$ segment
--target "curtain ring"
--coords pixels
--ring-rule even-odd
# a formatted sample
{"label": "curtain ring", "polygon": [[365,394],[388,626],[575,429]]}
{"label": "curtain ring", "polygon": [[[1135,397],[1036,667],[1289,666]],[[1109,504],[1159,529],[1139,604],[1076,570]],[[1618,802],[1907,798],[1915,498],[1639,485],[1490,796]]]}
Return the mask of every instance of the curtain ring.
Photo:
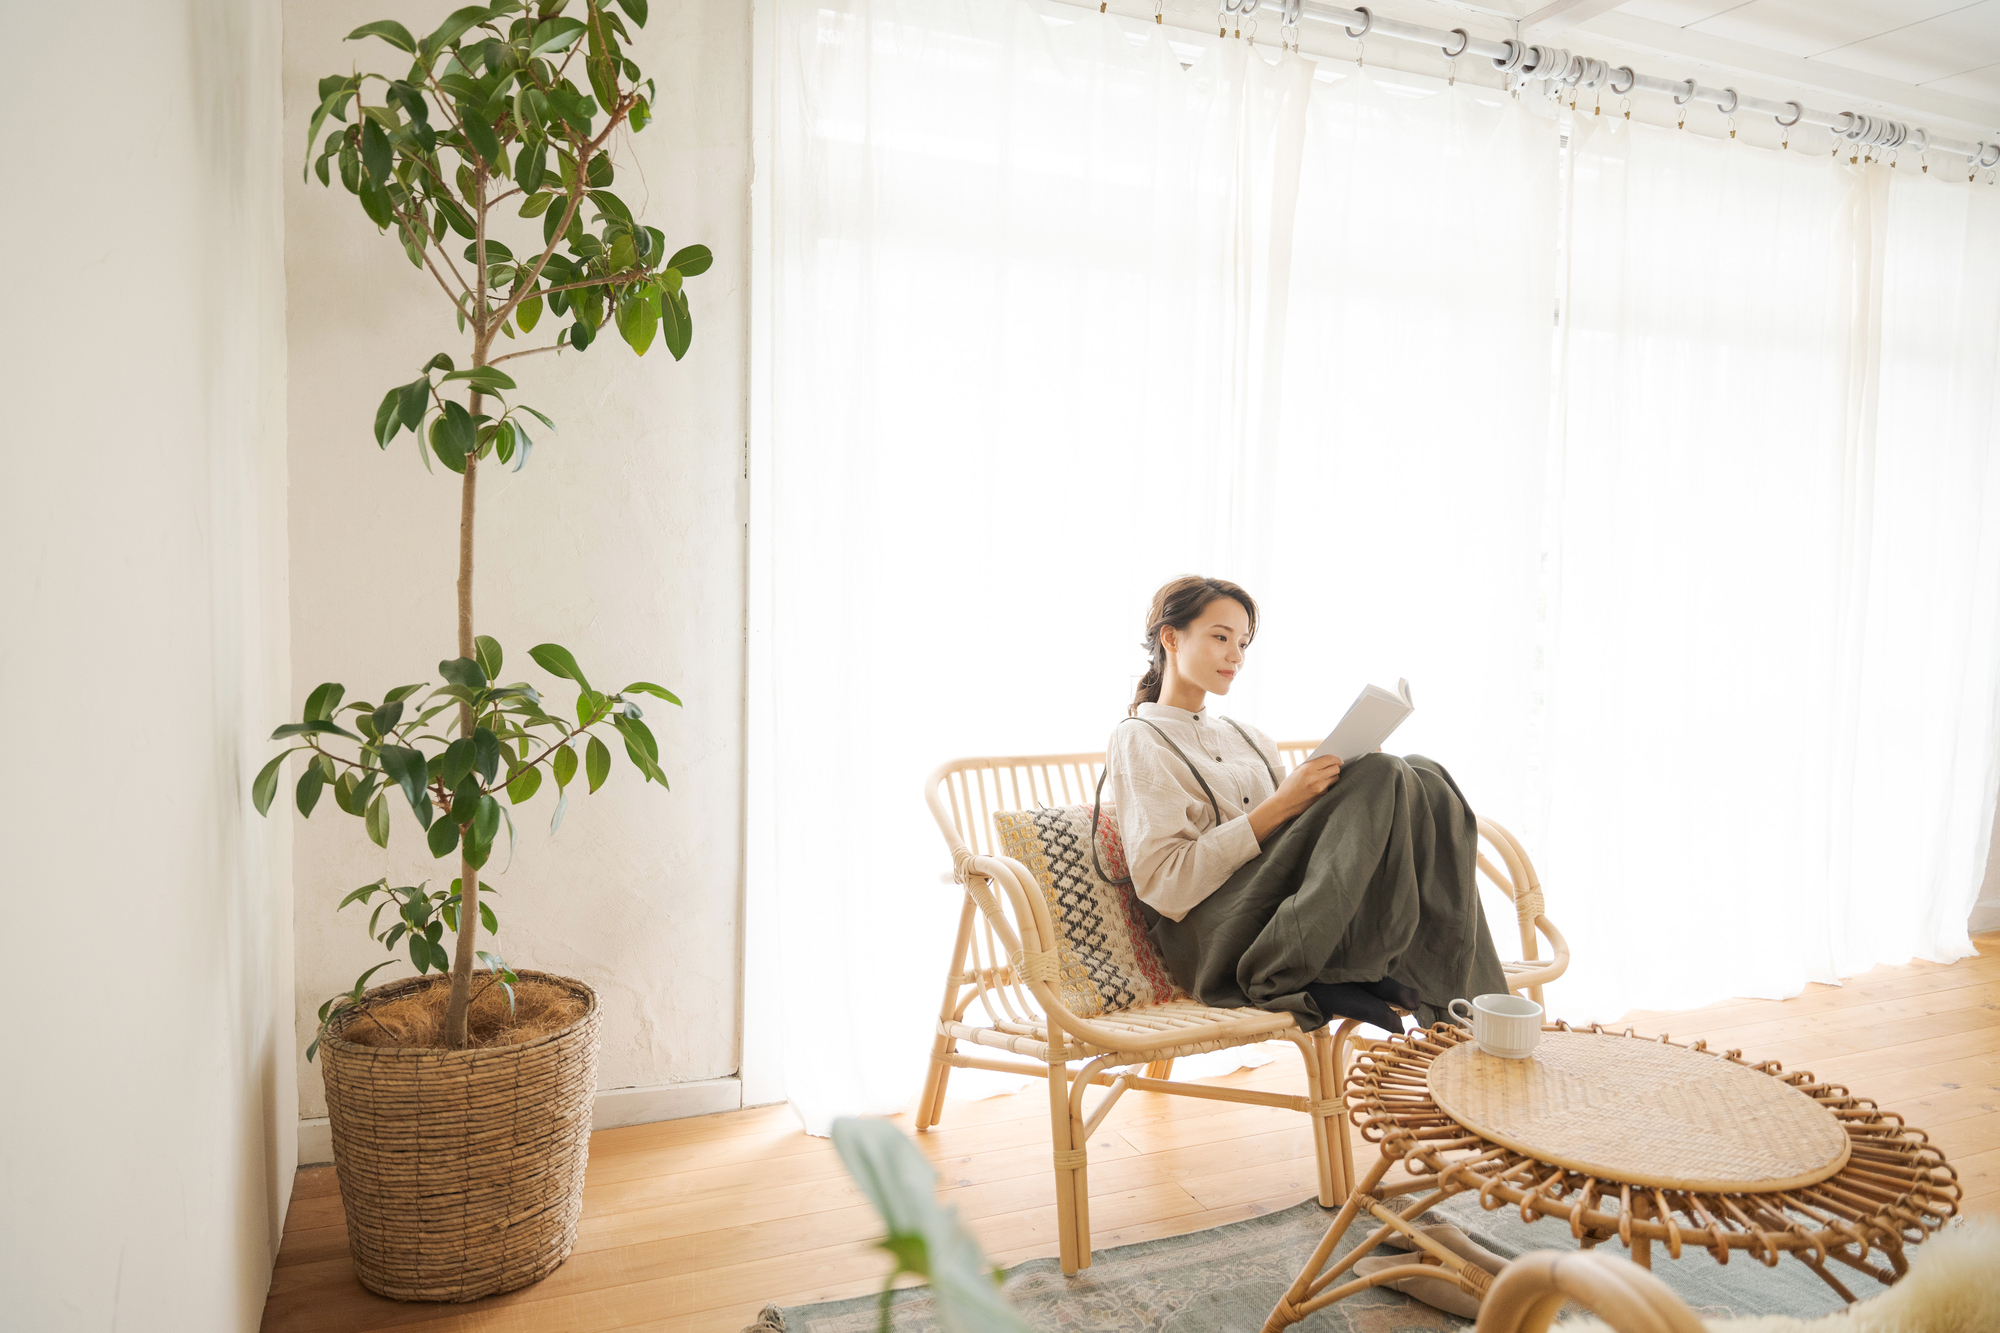
{"label": "curtain ring", "polygon": [[1343,29],[1349,37],[1358,41],[1365,37],[1372,28],[1373,15],[1370,9],[1364,6],[1357,6],[1355,12],[1362,14],[1363,21],[1360,29],[1348,28]]}
{"label": "curtain ring", "polygon": [[1527,53],[1527,46],[1513,39],[1507,39],[1503,42],[1507,50],[1507,55],[1492,58],[1492,62],[1497,72],[1511,75],[1518,70]]}
{"label": "curtain ring", "polygon": [[1460,40],[1456,50],[1440,47],[1447,59],[1454,60],[1465,53],[1469,46],[1469,34],[1465,29],[1456,28],[1451,30],[1451,34],[1458,36]]}
{"label": "curtain ring", "polygon": [[1792,120],[1787,121],[1774,116],[1774,120],[1780,126],[1788,129],[1797,125],[1802,117],[1803,106],[1796,100],[1785,104],[1791,108],[1793,112]]}
{"label": "curtain ring", "polygon": [[[1988,143],[1982,143],[1980,152],[1976,161],[1979,167],[1991,169],[2000,166],[2000,144]],[[1989,151],[1992,155],[1991,160],[1987,159]]]}
{"label": "curtain ring", "polygon": [[1739,96],[1735,88],[1726,88],[1722,91],[1728,94],[1729,102],[1725,107],[1718,101],[1718,110],[1727,116],[1733,115],[1738,108]]}
{"label": "curtain ring", "polygon": [[[1611,72],[1609,83],[1610,90],[1621,97],[1631,92],[1636,85],[1636,75],[1631,66],[1621,66]],[[1618,74],[1624,75],[1624,85],[1620,86],[1618,80]]]}
{"label": "curtain ring", "polygon": [[1695,79],[1689,78],[1685,80],[1687,91],[1685,95],[1677,94],[1672,95],[1676,105],[1685,108],[1688,102],[1692,100],[1697,90],[1697,85]]}

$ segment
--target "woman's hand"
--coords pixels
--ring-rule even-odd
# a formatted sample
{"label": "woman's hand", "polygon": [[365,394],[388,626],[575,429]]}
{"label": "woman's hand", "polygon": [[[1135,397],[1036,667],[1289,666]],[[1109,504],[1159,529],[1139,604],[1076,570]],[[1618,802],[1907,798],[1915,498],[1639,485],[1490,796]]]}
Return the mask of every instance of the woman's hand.
{"label": "woman's hand", "polygon": [[1325,756],[1309,760],[1290,771],[1273,795],[1250,812],[1251,827],[1261,846],[1272,831],[1304,811],[1339,778],[1342,764],[1337,756]]}

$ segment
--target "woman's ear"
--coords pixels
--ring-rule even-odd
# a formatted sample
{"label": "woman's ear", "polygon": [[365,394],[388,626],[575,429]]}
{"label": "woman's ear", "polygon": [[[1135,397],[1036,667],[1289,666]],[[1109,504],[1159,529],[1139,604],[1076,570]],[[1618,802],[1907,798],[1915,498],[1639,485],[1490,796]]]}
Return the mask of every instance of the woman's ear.
{"label": "woman's ear", "polygon": [[1164,651],[1169,654],[1177,654],[1178,644],[1178,632],[1173,626],[1164,626],[1160,632],[1160,642]]}

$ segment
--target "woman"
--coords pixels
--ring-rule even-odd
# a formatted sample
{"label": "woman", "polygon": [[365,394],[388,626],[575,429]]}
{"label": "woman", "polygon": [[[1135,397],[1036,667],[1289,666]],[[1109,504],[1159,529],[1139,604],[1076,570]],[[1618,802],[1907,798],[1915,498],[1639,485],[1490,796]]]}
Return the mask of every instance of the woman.
{"label": "woman", "polygon": [[1308,1031],[1340,1015],[1400,1030],[1391,1003],[1437,1022],[1451,999],[1506,990],[1474,884],[1476,821],[1446,770],[1428,758],[1371,754],[1345,767],[1333,756],[1308,761],[1281,779],[1282,758],[1263,732],[1209,714],[1206,696],[1229,693],[1258,625],[1254,600],[1228,581],[1187,575],[1162,587],[1152,601],[1145,642],[1151,660],[1127,719],[1115,729],[1106,750],[1112,809],[1141,911],[1175,981],[1203,1004],[1294,1012]]}

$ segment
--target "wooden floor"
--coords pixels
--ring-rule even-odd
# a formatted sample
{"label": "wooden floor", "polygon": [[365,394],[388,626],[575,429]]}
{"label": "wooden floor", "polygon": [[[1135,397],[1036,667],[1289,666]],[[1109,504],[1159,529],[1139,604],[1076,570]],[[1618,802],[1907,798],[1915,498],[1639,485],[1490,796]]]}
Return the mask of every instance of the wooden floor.
{"label": "wooden floor", "polygon": [[[871,1246],[880,1228],[827,1142],[805,1136],[786,1107],[772,1107],[595,1133],[577,1250],[557,1273],[526,1290],[461,1306],[401,1304],[370,1296],[353,1278],[332,1167],[300,1170],[264,1318],[265,1333],[351,1333],[392,1328],[414,1333],[593,1333],[610,1330],[738,1333],[766,1300],[788,1305],[877,1290],[887,1258]],[[1980,956],[1953,964],[1880,968],[1841,987],[1816,986],[1788,1001],[1733,1001],[1686,1013],[1628,1015],[1640,1032],[1695,1038],[1833,1078],[1926,1129],[1961,1173],[1969,1213],[2000,1216],[2000,933],[1977,938]],[[1285,1111],[1131,1092],[1090,1143],[1091,1212],[1097,1249],[1213,1226],[1293,1205],[1316,1191],[1315,1160],[1302,1116]],[[948,1104],[943,1126],[917,1138],[939,1168],[945,1200],[959,1209],[996,1263],[1056,1254],[1045,1091],[1039,1084],[1016,1096]],[[1289,1046],[1276,1063],[1219,1081],[1292,1093],[1304,1091],[1303,1070]]]}

